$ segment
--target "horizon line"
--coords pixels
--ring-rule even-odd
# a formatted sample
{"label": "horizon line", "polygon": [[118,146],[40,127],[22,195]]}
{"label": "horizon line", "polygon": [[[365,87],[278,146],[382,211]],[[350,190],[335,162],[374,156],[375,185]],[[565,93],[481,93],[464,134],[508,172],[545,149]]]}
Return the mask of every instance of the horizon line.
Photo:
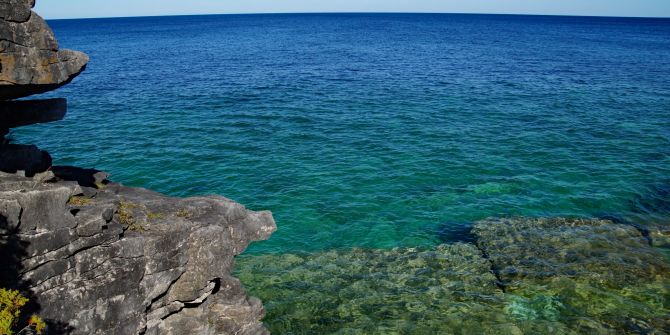
{"label": "horizon line", "polygon": [[264,15],[317,15],[340,14],[405,14],[428,15],[479,15],[502,16],[524,16],[567,17],[596,18],[644,19],[670,19],[670,16],[628,16],[606,15],[588,15],[566,14],[548,14],[526,13],[487,13],[465,12],[418,12],[386,11],[375,12],[339,11],[335,12],[250,12],[228,13],[208,13],[186,14],[169,14],[147,15],[113,16],[106,17],[104,16],[82,17],[50,18],[44,18],[51,21],[60,20],[82,20],[105,19],[142,18],[173,17],[206,16]]}

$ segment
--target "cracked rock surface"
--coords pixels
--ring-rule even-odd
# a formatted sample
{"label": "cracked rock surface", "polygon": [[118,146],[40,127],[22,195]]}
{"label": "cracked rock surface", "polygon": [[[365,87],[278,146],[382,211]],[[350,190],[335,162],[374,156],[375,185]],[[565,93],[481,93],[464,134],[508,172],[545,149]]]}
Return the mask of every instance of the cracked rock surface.
{"label": "cracked rock surface", "polygon": [[59,46],[53,32],[42,18],[30,9],[34,6],[34,0],[0,0],[0,100],[15,99],[53,90],[68,83],[85,69],[89,59],[87,55],[81,52],[69,50],[59,50]]}
{"label": "cracked rock surface", "polygon": [[239,281],[231,275],[235,256],[243,252],[250,242],[267,239],[276,228],[271,212],[254,212],[231,200],[218,196],[198,197],[185,199],[171,198],[143,189],[131,188],[106,181],[106,174],[92,170],[57,167],[28,179],[21,174],[0,173],[0,252],[11,257],[1,257],[0,286],[18,289],[29,294],[35,305],[31,307],[49,322],[49,333],[94,334],[267,334],[259,320],[265,314],[260,300],[247,296]]}

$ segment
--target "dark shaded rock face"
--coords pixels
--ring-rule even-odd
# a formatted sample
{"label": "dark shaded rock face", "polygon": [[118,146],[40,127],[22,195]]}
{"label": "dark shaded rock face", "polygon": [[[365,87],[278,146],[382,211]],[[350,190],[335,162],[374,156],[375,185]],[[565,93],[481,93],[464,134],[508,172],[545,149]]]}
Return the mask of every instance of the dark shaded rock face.
{"label": "dark shaded rock face", "polygon": [[33,176],[37,173],[46,171],[52,165],[52,158],[47,152],[39,149],[33,145],[0,144],[0,172],[6,172],[15,173],[19,171],[28,176]]}
{"label": "dark shaded rock face", "polygon": [[66,99],[58,98],[60,99],[32,100],[4,101],[0,101],[0,128],[6,129],[35,124],[40,123],[45,123],[62,120],[67,112],[67,103]]}
{"label": "dark shaded rock face", "polygon": [[[32,309],[50,322],[50,334],[267,334],[259,320],[264,316],[263,306],[258,299],[248,297],[239,281],[231,276],[235,256],[243,252],[250,242],[266,239],[276,228],[270,212],[251,212],[241,205],[223,197],[214,196],[183,199],[170,198],[147,190],[126,187],[105,181],[106,175],[97,171],[72,168],[55,168],[30,178],[16,174],[0,173],[0,252],[4,255],[1,259],[0,287],[15,288],[27,293],[34,302]],[[88,181],[89,188],[71,180]]]}
{"label": "dark shaded rock face", "polygon": [[53,33],[44,20],[30,9],[34,6],[34,1],[28,0],[0,0],[0,100],[15,99],[53,90],[68,83],[75,77],[84,70],[88,60],[88,56],[80,52],[68,50],[59,50],[59,46]]}

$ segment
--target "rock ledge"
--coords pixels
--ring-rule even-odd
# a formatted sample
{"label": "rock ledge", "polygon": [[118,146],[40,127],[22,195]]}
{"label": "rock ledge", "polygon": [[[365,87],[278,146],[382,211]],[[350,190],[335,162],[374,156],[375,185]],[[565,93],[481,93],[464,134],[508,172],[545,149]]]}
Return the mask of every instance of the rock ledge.
{"label": "rock ledge", "polygon": [[34,5],[34,1],[28,0],[0,0],[0,100],[16,99],[53,90],[67,84],[84,70],[89,60],[88,56],[81,52],[69,50],[59,50],[59,46],[53,32],[42,18],[30,10]]}
{"label": "rock ledge", "polygon": [[271,212],[253,212],[226,198],[215,196],[180,199],[167,197],[150,191],[108,182],[104,173],[93,170],[56,167],[51,171],[36,174],[32,179],[18,174],[0,173],[0,253],[13,256],[1,259],[0,287],[18,289],[31,295],[33,310],[49,321],[51,334],[268,334],[259,321],[265,314],[259,299],[248,297],[239,281],[231,275],[235,256],[243,252],[250,242],[267,239],[276,228]]}

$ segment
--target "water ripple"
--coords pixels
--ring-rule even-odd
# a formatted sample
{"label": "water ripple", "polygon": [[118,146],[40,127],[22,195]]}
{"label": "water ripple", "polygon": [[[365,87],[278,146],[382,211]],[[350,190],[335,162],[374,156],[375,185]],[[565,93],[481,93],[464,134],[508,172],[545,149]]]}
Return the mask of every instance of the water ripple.
{"label": "water ripple", "polygon": [[259,244],[251,252],[318,250],[346,247],[432,246],[458,234],[468,223],[490,216],[618,216],[630,221],[669,221],[667,180],[670,169],[670,61],[670,24],[665,20],[424,15],[280,15],[272,16],[228,16],[59,21],[51,22],[63,46],[86,51],[92,57],[88,71],[55,95],[69,97],[70,113],[63,122],[25,128],[12,133],[19,142],[36,144],[50,151],[58,163],[94,167],[111,172],[115,180],[179,196],[218,193],[242,202],[254,209],[272,209],[281,228],[268,243]]}

